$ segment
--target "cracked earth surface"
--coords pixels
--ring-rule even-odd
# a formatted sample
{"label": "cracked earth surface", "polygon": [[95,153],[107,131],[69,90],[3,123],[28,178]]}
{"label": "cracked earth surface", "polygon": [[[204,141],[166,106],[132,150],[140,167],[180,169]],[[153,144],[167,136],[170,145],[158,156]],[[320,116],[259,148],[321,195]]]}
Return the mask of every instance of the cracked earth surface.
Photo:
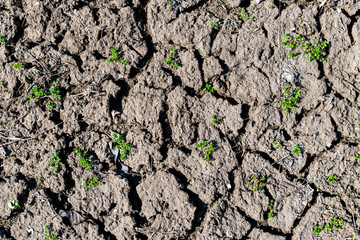
{"label": "cracked earth surface", "polygon": [[[1,0],[0,5],[0,33],[6,42],[0,45],[0,239],[45,239],[45,225],[60,239],[262,239],[266,240],[311,239],[359,239],[360,211],[360,161],[354,157],[360,153],[359,105],[360,73],[360,0],[299,1],[186,0],[105,0],[99,1],[61,0],[29,1]],[[302,36],[312,43],[321,38],[330,41],[326,53],[327,62],[309,61],[305,54],[289,57],[289,49],[281,44],[285,33]],[[46,105],[50,97],[43,97],[36,105],[29,98],[29,90],[36,86],[48,89],[58,77],[62,100],[56,101],[56,108],[50,111]],[[290,83],[302,92],[299,101],[287,115],[278,102],[283,101],[284,89]],[[123,163],[116,156],[112,133],[121,134],[131,148]],[[92,173],[80,167],[74,149],[87,152],[92,164]],[[213,142],[215,147],[209,162],[203,160],[204,152],[195,146],[205,140]],[[342,220],[344,226],[314,234],[314,225],[326,225],[334,218]],[[64,164],[55,175],[47,165],[54,149]],[[128,64],[106,62],[115,46]],[[173,45],[179,67],[164,64]],[[83,184],[95,174],[102,180],[102,185],[90,188]],[[253,17],[247,20],[239,19],[243,8]],[[206,83],[212,83],[214,93],[202,91]],[[19,203],[19,209],[11,209],[7,204],[13,200]],[[217,126],[212,123],[212,115],[222,118]],[[259,191],[253,191],[257,181],[263,178]],[[293,154],[295,144],[301,147],[299,154]],[[15,63],[23,63],[22,69],[12,68]],[[330,176],[336,176],[335,182],[329,181]]]}

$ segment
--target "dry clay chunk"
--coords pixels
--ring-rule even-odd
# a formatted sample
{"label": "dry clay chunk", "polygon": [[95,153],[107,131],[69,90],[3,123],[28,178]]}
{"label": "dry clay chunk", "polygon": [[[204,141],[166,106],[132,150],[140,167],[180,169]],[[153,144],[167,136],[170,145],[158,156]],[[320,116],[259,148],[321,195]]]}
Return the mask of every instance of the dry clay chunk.
{"label": "dry clay chunk", "polygon": [[189,202],[189,196],[184,192],[180,190],[181,186],[180,185],[172,174],[164,172],[158,172],[154,175],[149,176],[140,183],[136,188],[138,194],[142,202],[142,212],[145,216],[152,230],[149,234],[151,235],[153,239],[171,239],[171,237],[181,238],[186,236],[188,231],[191,229],[196,208],[193,204]]}
{"label": "dry clay chunk", "polygon": [[220,239],[224,239],[225,236],[232,239],[242,239],[250,229],[251,227],[250,223],[241,215],[239,211],[226,201],[219,201],[209,210],[204,220],[204,225],[203,229],[199,231],[196,237],[197,240]]}
{"label": "dry clay chunk", "polygon": [[103,180],[104,184],[95,187],[89,188],[82,185],[77,187],[78,190],[74,192],[74,194],[69,197],[69,201],[72,205],[75,210],[83,215],[89,214],[97,220],[102,215],[106,215],[109,211],[113,204],[117,204],[117,208],[121,210],[122,213],[128,213],[132,210],[129,202],[128,197],[130,189],[127,180],[122,179],[118,176],[114,175],[107,175]]}
{"label": "dry clay chunk", "polygon": [[[10,215],[12,210],[8,207],[8,203],[12,202],[13,201],[20,203],[18,204],[23,204],[19,201],[21,201],[21,194],[25,191],[26,187],[26,183],[22,180],[19,180],[14,177],[10,177],[12,178],[6,178],[6,181],[1,181],[0,184],[0,202],[1,200],[0,209],[0,219],[7,219]],[[13,210],[16,211],[16,209]]]}
{"label": "dry clay chunk", "polygon": [[[352,217],[349,213],[347,209],[343,208],[340,197],[328,197],[324,198],[320,195],[316,201],[316,204],[311,207],[306,214],[301,220],[299,224],[293,231],[294,235],[292,237],[293,240],[304,239],[317,239],[337,240],[342,239],[356,235],[352,221]],[[339,227],[336,223],[332,224],[329,222],[334,219],[343,220],[343,227]],[[323,225],[323,230],[318,233],[314,233],[315,228],[314,225]],[[330,225],[331,230],[327,230],[326,226]],[[338,227],[335,230],[331,225]]]}

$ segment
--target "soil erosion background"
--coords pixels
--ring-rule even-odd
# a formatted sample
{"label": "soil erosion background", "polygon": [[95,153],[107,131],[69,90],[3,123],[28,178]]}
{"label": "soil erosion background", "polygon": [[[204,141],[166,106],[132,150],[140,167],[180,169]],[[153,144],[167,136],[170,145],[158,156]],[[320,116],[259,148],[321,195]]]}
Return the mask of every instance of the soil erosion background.
{"label": "soil erosion background", "polygon": [[[359,106],[360,72],[360,4],[359,0],[295,1],[190,0],[105,0],[101,1],[55,0],[35,1],[0,0],[0,34],[4,40],[0,45],[0,239],[45,239],[45,235],[65,239],[267,239],[359,239],[357,227],[360,223],[360,163],[356,156],[360,153]],[[289,57],[289,47],[281,44],[285,39],[284,34],[303,37],[305,42],[329,41],[325,51],[326,61],[308,60],[309,55],[300,53]],[[284,89],[290,84],[300,92],[300,96],[287,115],[279,103],[286,99]],[[130,148],[123,162],[114,142],[113,133],[120,134]],[[83,168],[74,150],[87,151],[86,159],[91,159],[90,169]],[[49,93],[54,86],[60,91],[59,99],[47,93],[34,97],[34,86]],[[55,174],[53,166],[48,166],[55,150],[61,161]],[[95,176],[103,184],[91,187],[83,186]],[[203,160],[212,143],[214,148],[207,162]],[[115,47],[119,62],[109,60]],[[9,208],[10,201],[18,202],[19,207]],[[202,148],[196,146],[204,141],[208,144]],[[168,57],[173,64],[164,64]]]}

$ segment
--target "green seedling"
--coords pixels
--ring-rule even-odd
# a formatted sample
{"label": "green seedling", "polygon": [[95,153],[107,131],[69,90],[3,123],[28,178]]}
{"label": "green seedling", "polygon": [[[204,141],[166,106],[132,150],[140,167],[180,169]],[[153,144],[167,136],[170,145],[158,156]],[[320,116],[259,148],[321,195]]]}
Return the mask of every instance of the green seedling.
{"label": "green seedling", "polygon": [[14,69],[21,69],[22,67],[22,63],[15,63],[13,66]]}
{"label": "green seedling", "polygon": [[130,147],[125,141],[120,134],[118,137],[118,135],[114,133],[113,135],[114,141],[115,145],[116,143],[116,148],[120,149],[120,160],[123,161],[125,159],[128,152],[129,150],[130,152]]}
{"label": "green seedling", "polygon": [[273,145],[276,149],[279,145],[279,142],[275,141],[274,143],[273,141]]}
{"label": "green seedling", "polygon": [[176,51],[174,46],[172,46],[172,48],[166,61],[165,60],[165,64],[167,64],[173,66],[177,68],[179,66],[176,60]]}
{"label": "green seedling", "polygon": [[337,181],[337,176],[335,175],[330,175],[330,176],[327,181],[329,182],[327,183],[336,183]]}
{"label": "green seedling", "polygon": [[327,62],[326,58],[323,56],[322,55],[323,51],[324,53],[328,45],[328,41],[326,40],[324,41],[316,41],[315,46],[309,43],[301,45],[306,49],[302,52],[305,54],[309,54],[309,56],[308,60],[310,61],[317,60],[321,61],[325,63]]}
{"label": "green seedling", "polygon": [[322,224],[319,225],[315,224],[314,227],[314,231],[313,231],[315,234],[319,234],[322,230],[323,232],[324,225]]}
{"label": "green seedling", "polygon": [[214,126],[218,125],[221,121],[220,117],[218,116],[212,116],[214,115],[211,116],[212,122],[214,125]]}
{"label": "green seedling", "polygon": [[86,158],[87,152],[88,151],[85,151],[82,153],[78,150],[76,148],[75,153],[78,157],[78,161],[82,167],[87,169],[88,171],[92,171],[92,167],[91,164],[92,160],[90,158]]}
{"label": "green seedling", "polygon": [[203,160],[208,162],[210,161],[210,157],[212,153],[215,150],[213,146],[213,142],[210,141],[208,144],[206,141],[204,141],[200,144],[197,144],[196,147],[199,148],[205,148],[206,146],[208,147],[206,151],[205,152],[205,156]]}
{"label": "green seedling", "polygon": [[273,209],[274,204],[274,200],[270,200],[270,202],[268,208],[270,212],[268,214],[268,219],[272,218],[277,212],[277,210],[275,209]]}
{"label": "green seedling", "polygon": [[46,227],[45,225],[45,237],[46,239],[57,240],[62,240],[57,237],[58,236],[52,235],[50,234],[50,230],[47,225]]}
{"label": "green seedling", "polygon": [[98,185],[103,185],[103,184],[98,178],[95,174],[92,179],[89,179],[85,182],[84,186],[86,186],[90,188],[94,186],[95,187],[100,186]]}
{"label": "green seedling", "polygon": [[355,155],[355,160],[356,160],[360,159],[360,155],[359,153],[356,157]]}
{"label": "green seedling", "polygon": [[268,7],[271,9],[273,9],[273,6],[271,5]]}
{"label": "green seedling", "polygon": [[239,15],[239,19],[245,20],[246,21],[250,18],[251,19],[255,18],[252,16],[249,17],[249,15],[246,10],[247,9],[242,8],[241,15],[240,17]]}
{"label": "green seedling", "polygon": [[1,44],[5,44],[5,39],[0,33],[0,42]]}
{"label": "green seedling", "polygon": [[168,3],[170,7],[171,9],[172,7],[172,2],[169,0]]}
{"label": "green seedling", "polygon": [[301,53],[298,52],[292,52],[295,47],[300,46],[302,41],[303,43],[304,39],[302,36],[298,35],[295,38],[288,34],[284,34],[285,38],[285,41],[280,43],[285,46],[288,45],[290,50],[289,56],[292,57],[297,55]]}
{"label": "green seedling", "polygon": [[107,62],[114,62],[118,63],[119,62],[124,65],[127,65],[128,63],[128,62],[120,57],[120,54],[118,49],[116,46],[111,50],[112,56],[112,57],[108,59],[107,58]]}
{"label": "green seedling", "polygon": [[4,83],[0,82],[0,86],[3,86],[3,84]]}
{"label": "green seedling", "polygon": [[266,181],[266,177],[263,176],[261,177],[254,176],[250,182],[249,181],[248,186],[252,187],[253,188],[253,192],[260,191],[265,187]]}
{"label": "green seedling", "polygon": [[19,208],[19,204],[14,200],[8,203],[8,207],[11,209],[18,209]]}
{"label": "green seedling", "polygon": [[40,99],[41,97],[46,95],[47,93],[42,89],[36,86],[32,86],[34,87],[30,90],[31,95],[29,97],[30,100],[35,99],[35,101],[39,101],[39,97]]}
{"label": "green seedling", "polygon": [[333,230],[331,229],[338,230],[336,229],[340,228],[344,226],[344,224],[343,220],[342,220],[335,218],[331,220],[330,220],[329,224],[326,225],[326,229],[329,230]]}
{"label": "green seedling", "polygon": [[214,21],[211,26],[211,28],[217,28],[217,26],[218,22],[216,21]]}
{"label": "green seedling", "polygon": [[295,105],[298,103],[300,95],[300,91],[297,89],[293,89],[292,93],[290,93],[289,88],[293,87],[291,86],[293,85],[289,84],[284,88],[285,95],[285,99],[283,102],[279,102],[280,105],[283,106],[283,111],[287,114],[288,114],[291,108],[295,108]]}
{"label": "green seedling", "polygon": [[360,124],[358,124],[358,128],[360,129]]}
{"label": "green seedling", "polygon": [[295,145],[294,147],[294,151],[293,149],[292,154],[297,154],[299,156],[301,153],[301,149],[299,145]]}
{"label": "green seedling", "polygon": [[202,89],[204,92],[208,91],[212,93],[214,93],[215,90],[214,89],[211,84],[206,83],[205,87]]}
{"label": "green seedling", "polygon": [[[57,84],[60,80],[60,78],[58,78],[55,83],[55,85],[51,86],[49,89],[50,95],[56,99],[57,100],[61,100],[60,89],[60,88]],[[50,110],[53,110],[54,109],[56,104],[54,104],[56,103],[52,101],[47,104],[47,105]]]}
{"label": "green seedling", "polygon": [[54,150],[54,154],[52,158],[50,158],[50,163],[47,164],[46,167],[54,166],[54,168],[53,173],[56,174],[58,173],[58,167],[60,166],[65,167],[65,164],[61,162],[61,160],[59,156],[57,154],[56,150]]}

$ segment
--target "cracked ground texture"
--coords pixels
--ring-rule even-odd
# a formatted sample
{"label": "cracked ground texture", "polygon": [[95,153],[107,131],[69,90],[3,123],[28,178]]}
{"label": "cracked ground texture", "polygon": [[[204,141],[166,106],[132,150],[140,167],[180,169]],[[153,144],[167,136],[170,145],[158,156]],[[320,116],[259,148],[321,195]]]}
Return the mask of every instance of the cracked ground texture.
{"label": "cracked ground texture", "polygon": [[[360,108],[360,0],[301,1],[297,0],[270,1],[226,0],[89,0],[44,0],[0,0],[0,34],[4,41],[0,46],[0,239],[43,239],[47,236],[62,239],[212,239],[294,240],[323,239],[360,239],[360,161],[357,157],[360,152]],[[309,61],[306,53],[288,57],[289,47],[281,45],[285,32],[295,37],[298,33],[309,43],[325,39],[330,43],[323,54],[328,61]],[[286,114],[278,103],[284,100],[284,89],[290,84],[301,92],[298,103]],[[59,86],[61,99],[49,95],[41,96],[38,101],[29,98],[34,85],[46,91],[52,86]],[[119,134],[130,147],[123,162],[119,160],[122,152],[115,147],[113,133]],[[74,150],[87,151],[86,159],[91,159],[91,172],[82,167]],[[54,166],[47,167],[55,149],[63,164],[54,174]],[[203,161],[207,148],[196,147],[204,141],[213,143],[214,149],[208,161]],[[107,61],[114,46],[118,49],[119,57],[128,64]],[[173,46],[178,67],[164,64]],[[102,184],[90,188],[83,185],[95,175]],[[208,82],[216,91],[202,91]],[[220,116],[219,124],[213,124],[211,116]],[[9,208],[10,201],[18,202],[19,208]],[[13,68],[14,63],[22,63],[22,69]],[[47,107],[54,100],[54,110]],[[246,9],[248,20],[241,9]],[[299,152],[294,151],[296,145],[300,147]]]}

